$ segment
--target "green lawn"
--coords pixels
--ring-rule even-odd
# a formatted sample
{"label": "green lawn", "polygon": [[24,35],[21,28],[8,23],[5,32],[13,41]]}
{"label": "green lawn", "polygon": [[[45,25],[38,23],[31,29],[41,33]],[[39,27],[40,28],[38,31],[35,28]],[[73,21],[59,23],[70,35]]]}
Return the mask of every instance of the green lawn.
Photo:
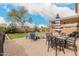
{"label": "green lawn", "polygon": [[[23,38],[24,37],[28,34],[30,33],[16,33],[14,34],[7,34],[11,40],[12,39]],[[46,34],[43,32],[36,32],[38,33],[36,34],[40,36]]]}
{"label": "green lawn", "polygon": [[45,32],[37,32],[37,35],[42,36],[40,35],[45,35]]}
{"label": "green lawn", "polygon": [[14,34],[8,34],[9,38],[11,39],[15,39],[25,37],[27,33],[16,33]]}

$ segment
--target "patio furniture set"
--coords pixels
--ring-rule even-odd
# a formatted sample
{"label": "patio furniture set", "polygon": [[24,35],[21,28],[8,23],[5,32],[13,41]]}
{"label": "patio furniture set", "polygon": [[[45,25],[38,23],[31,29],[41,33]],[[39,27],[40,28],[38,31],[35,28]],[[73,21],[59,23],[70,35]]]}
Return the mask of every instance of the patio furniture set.
{"label": "patio furniture set", "polygon": [[72,47],[76,56],[77,56],[77,52],[76,54],[77,50],[77,46],[76,43],[77,35],[69,37],[70,36],[67,36],[63,33],[59,35],[54,35],[50,33],[47,33],[46,36],[46,41],[48,44],[48,51],[49,53],[49,48],[51,48],[55,49],[56,53],[55,55],[57,56],[57,52],[59,48],[59,51],[62,51],[65,55],[65,49],[70,49]]}

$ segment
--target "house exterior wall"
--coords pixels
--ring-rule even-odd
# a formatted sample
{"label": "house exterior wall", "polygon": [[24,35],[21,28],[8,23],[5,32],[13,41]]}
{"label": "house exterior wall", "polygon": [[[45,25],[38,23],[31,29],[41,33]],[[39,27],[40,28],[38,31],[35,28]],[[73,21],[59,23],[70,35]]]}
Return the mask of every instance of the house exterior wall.
{"label": "house exterior wall", "polygon": [[76,12],[79,16],[79,3],[77,3],[76,6]]}
{"label": "house exterior wall", "polygon": [[69,34],[75,31],[77,31],[77,23],[72,23],[74,24],[62,24],[61,27],[61,32],[63,32],[67,34]]}
{"label": "house exterior wall", "polygon": [[[79,26],[78,25],[79,25],[79,3],[76,4],[76,7],[75,10],[78,15],[77,16],[72,16],[72,17],[67,18],[66,19],[64,18],[64,20],[63,19],[61,20],[61,26],[63,27],[61,28],[61,32],[67,33],[66,34],[69,34],[75,31],[78,31],[78,36],[79,36]],[[53,27],[52,32],[54,33],[55,32],[55,29]],[[54,22],[51,22],[52,24],[55,24]],[[65,22],[65,24],[64,23]],[[67,25],[67,26],[66,26]],[[77,26],[78,26],[78,27]]]}
{"label": "house exterior wall", "polygon": [[[77,23],[72,23],[74,24],[62,24],[61,27],[61,32],[68,34],[67,35],[75,31],[77,31]],[[56,33],[55,29],[54,28],[52,29],[49,30],[53,33]]]}

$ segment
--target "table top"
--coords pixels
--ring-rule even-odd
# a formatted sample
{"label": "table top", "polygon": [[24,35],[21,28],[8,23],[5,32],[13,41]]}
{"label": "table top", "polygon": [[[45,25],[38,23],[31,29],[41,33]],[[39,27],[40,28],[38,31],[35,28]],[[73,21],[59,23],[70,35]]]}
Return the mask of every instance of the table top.
{"label": "table top", "polygon": [[69,37],[63,36],[55,36],[56,38],[61,40],[65,40]]}

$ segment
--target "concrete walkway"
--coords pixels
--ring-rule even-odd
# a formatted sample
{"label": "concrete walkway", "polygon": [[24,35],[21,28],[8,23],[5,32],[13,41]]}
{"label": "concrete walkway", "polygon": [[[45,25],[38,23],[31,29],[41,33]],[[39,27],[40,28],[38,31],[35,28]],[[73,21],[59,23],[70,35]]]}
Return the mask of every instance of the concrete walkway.
{"label": "concrete walkway", "polygon": [[[23,38],[19,38],[21,39],[11,40],[6,40],[4,46],[4,55],[9,56],[55,56],[55,49],[50,48],[50,50],[51,51],[47,52],[47,47],[45,39],[40,39],[36,41],[34,41],[29,39]],[[66,49],[65,50],[65,55],[62,51],[58,51],[58,56],[75,56],[74,51]],[[77,55],[79,55],[79,43],[78,45],[79,41],[79,40],[77,40],[77,44],[78,50]]]}

